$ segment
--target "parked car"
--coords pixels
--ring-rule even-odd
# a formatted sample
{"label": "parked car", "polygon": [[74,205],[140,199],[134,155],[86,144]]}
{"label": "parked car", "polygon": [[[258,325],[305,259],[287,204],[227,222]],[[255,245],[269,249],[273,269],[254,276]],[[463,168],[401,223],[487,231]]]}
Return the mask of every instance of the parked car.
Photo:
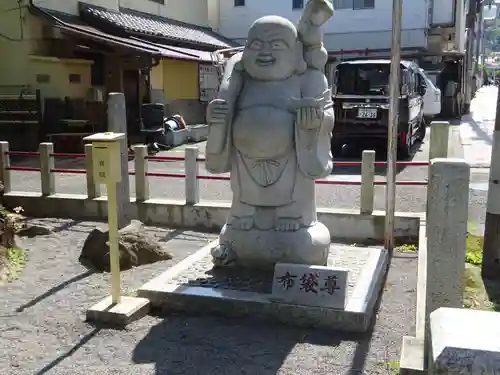
{"label": "parked car", "polygon": [[431,78],[425,72],[422,68],[418,68],[418,74],[419,84],[422,88],[423,94],[423,107],[424,117],[426,124],[430,123],[431,119],[437,115],[441,112],[441,90],[435,86]]}
{"label": "parked car", "polygon": [[[337,152],[344,144],[358,141],[362,139],[380,139],[387,140],[389,117],[389,90],[390,60],[355,60],[340,62],[334,69],[332,87],[335,112],[335,123],[331,143],[333,153]],[[407,61],[400,61],[401,79],[399,107],[398,142],[398,153],[401,158],[409,157],[412,147],[417,140],[425,138],[425,127],[423,105],[423,98],[425,88],[419,78],[419,68],[417,64]]]}

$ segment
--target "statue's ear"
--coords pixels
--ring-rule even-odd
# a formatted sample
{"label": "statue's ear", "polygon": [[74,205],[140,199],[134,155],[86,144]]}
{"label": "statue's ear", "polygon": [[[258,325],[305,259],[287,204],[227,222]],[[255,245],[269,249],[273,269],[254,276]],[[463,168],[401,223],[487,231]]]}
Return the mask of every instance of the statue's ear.
{"label": "statue's ear", "polygon": [[302,74],[307,70],[307,66],[306,62],[304,58],[304,50],[303,45],[301,42],[297,42],[296,49],[296,73],[298,74]]}

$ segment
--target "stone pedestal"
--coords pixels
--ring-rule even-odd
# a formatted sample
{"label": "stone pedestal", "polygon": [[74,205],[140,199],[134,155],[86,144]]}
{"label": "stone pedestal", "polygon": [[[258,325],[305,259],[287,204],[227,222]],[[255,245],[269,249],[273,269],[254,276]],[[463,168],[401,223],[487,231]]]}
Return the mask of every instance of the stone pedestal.
{"label": "stone pedestal", "polygon": [[272,267],[277,263],[288,263],[325,266],[327,261],[330,243],[330,234],[328,228],[320,222],[316,222],[312,226],[300,229],[296,231],[282,232],[271,230],[262,230],[254,229],[246,231],[236,229],[230,225],[225,225],[222,230],[219,239],[219,243],[226,245],[234,263],[239,266],[256,267]]}

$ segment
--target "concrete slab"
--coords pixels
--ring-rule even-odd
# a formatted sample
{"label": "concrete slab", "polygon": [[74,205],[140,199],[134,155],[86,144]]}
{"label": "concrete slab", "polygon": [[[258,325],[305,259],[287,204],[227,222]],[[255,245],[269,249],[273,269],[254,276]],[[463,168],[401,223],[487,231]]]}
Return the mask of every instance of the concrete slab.
{"label": "concrete slab", "polygon": [[500,373],[500,313],[459,308],[439,308],[430,314],[431,337],[432,343],[430,363],[430,374],[450,374],[491,375]]}
{"label": "concrete slab", "polygon": [[88,311],[87,309],[86,317],[88,321],[95,321],[117,325],[124,326],[136,320],[140,319],[149,313],[150,307],[150,303],[148,299],[135,297],[123,296],[118,304],[113,304],[110,295],[104,299],[93,306]]}
{"label": "concrete slab", "polygon": [[424,340],[415,337],[405,336],[403,337],[400,364],[400,375],[422,375],[427,373],[426,369],[424,351]]}
{"label": "concrete slab", "polygon": [[250,318],[279,322],[297,326],[318,327],[354,332],[363,332],[367,330],[375,311],[375,304],[382,287],[382,283],[388,260],[387,251],[379,248],[368,248],[338,245],[331,245],[328,265],[349,270],[346,305],[344,310],[326,307],[308,306],[274,301],[272,297],[272,284],[273,270],[259,272],[242,269],[216,270],[212,269],[210,250],[218,243],[214,241],[191,256],[144,285],[138,291],[138,295],[151,301],[152,306],[160,308],[165,312],[178,312],[212,314]]}

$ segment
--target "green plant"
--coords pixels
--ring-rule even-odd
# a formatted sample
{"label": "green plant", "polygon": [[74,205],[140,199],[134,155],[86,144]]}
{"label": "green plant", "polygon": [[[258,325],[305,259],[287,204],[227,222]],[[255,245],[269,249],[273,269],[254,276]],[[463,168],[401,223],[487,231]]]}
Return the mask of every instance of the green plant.
{"label": "green plant", "polygon": [[379,362],[378,365],[382,366],[380,367],[385,367],[388,373],[394,375],[395,375],[399,374],[400,366],[400,362],[398,361],[393,361],[391,362]]}
{"label": "green plant", "polygon": [[8,269],[8,276],[9,280],[13,280],[17,278],[21,269],[23,268],[26,262],[26,254],[24,250],[17,248],[9,248],[6,252],[7,265]]}
{"label": "green plant", "polygon": [[469,233],[466,239],[466,262],[470,264],[477,265],[482,265],[482,257],[484,240],[483,236],[476,235]]}
{"label": "green plant", "polygon": [[396,251],[398,251],[404,253],[412,253],[417,252],[418,249],[416,245],[412,244],[404,244],[397,247],[396,246]]}

